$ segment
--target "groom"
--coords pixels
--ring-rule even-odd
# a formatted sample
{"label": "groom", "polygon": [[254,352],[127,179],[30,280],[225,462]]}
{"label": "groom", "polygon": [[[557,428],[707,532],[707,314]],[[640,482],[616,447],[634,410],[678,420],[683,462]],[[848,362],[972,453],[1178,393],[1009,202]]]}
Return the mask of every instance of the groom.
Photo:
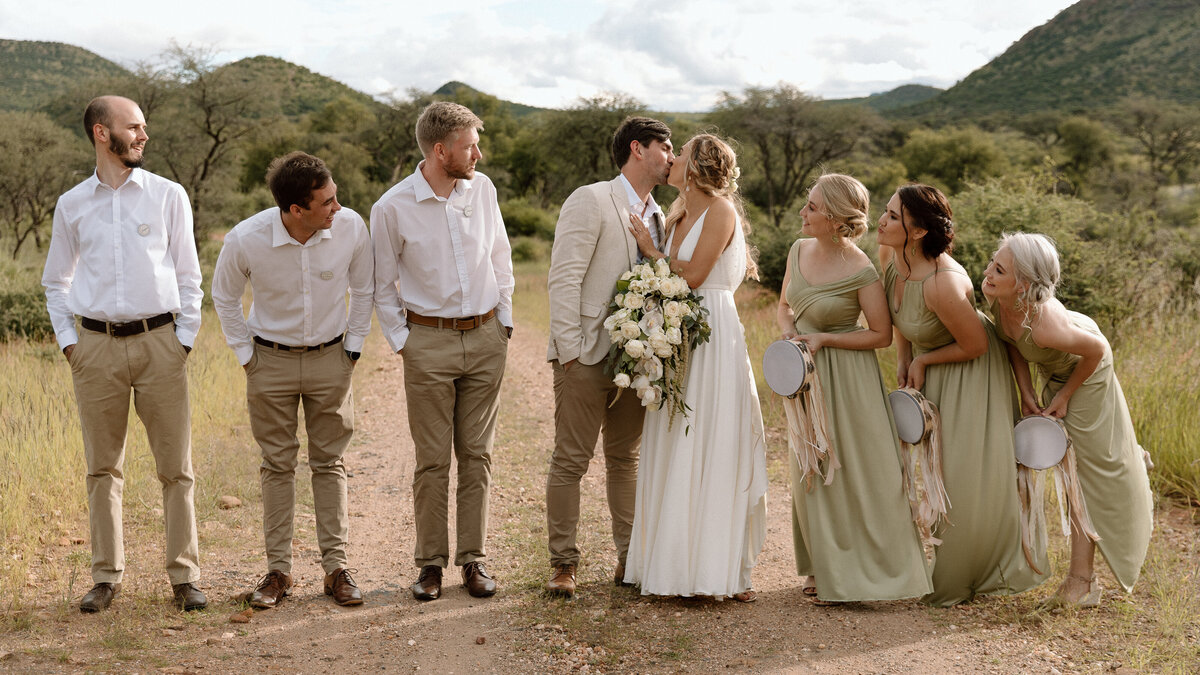
{"label": "groom", "polygon": [[580,187],[564,202],[556,228],[548,284],[550,303],[550,334],[548,358],[553,368],[556,434],[547,483],[547,514],[550,561],[554,571],[547,587],[548,592],[573,597],[580,554],[576,544],[580,497],[580,481],[588,469],[599,434],[603,429],[607,489],[614,541],[619,554],[613,580],[622,586],[633,520],[639,449],[644,411],[637,396],[627,395],[615,400],[618,391],[604,367],[611,340],[603,325],[618,277],[639,260],[636,241],[629,232],[630,214],[638,215],[650,229],[655,245],[661,249],[665,217],[650,194],[655,186],[665,184],[673,159],[669,128],[660,121],[644,117],[628,117],[613,136],[612,156],[621,173],[616,179]]}

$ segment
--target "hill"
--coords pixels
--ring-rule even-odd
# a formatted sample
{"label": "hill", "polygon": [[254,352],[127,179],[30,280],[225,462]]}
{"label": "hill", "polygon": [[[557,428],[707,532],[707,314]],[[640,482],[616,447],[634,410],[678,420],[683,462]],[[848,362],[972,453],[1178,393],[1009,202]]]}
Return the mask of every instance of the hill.
{"label": "hill", "polygon": [[944,90],[931,86],[915,84],[907,84],[886,92],[873,94],[866,97],[827,100],[827,102],[835,105],[854,104],[863,105],[880,112],[887,112],[926,101],[934,98],[941,94]]}
{"label": "hill", "polygon": [[1001,55],[934,99],[897,110],[898,116],[950,121],[998,113],[1021,114],[1042,110],[1080,111],[1103,107],[1130,95],[1151,96],[1188,104],[1200,102],[1200,79],[1195,75],[1200,58],[1200,4],[1194,0],[1081,0],[1038,28],[1033,29]]}
{"label": "hill", "polygon": [[322,108],[328,103],[339,98],[347,98],[371,107],[378,105],[371,97],[329,77],[314,72],[304,67],[279,58],[264,56],[254,56],[227,64],[220,69],[247,83],[270,83],[271,87],[263,86],[264,90],[275,88],[283,94],[280,103],[282,113],[289,118],[295,118]]}
{"label": "hill", "polygon": [[[432,93],[435,97],[492,96],[461,82],[457,81],[448,81]],[[507,108],[513,117],[518,118],[544,111],[545,109],[504,100],[499,98],[500,105]]]}
{"label": "hill", "polygon": [[117,64],[82,48],[62,43],[0,39],[0,105],[0,110],[37,110],[80,82],[91,79],[125,74],[126,70]]}

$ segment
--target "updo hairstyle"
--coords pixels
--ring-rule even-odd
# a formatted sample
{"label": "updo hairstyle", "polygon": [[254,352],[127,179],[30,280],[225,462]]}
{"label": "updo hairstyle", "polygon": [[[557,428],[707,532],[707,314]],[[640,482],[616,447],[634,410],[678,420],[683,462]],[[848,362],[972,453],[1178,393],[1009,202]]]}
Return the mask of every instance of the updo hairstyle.
{"label": "updo hairstyle", "polygon": [[832,173],[819,176],[810,191],[819,191],[825,203],[826,216],[835,222],[835,237],[840,240],[846,239],[856,243],[868,230],[869,191],[859,180],[847,175]]}
{"label": "updo hairstyle", "polygon": [[1007,247],[1012,255],[1013,261],[1013,273],[1018,283],[1022,283],[1027,286],[1017,294],[1017,306],[1029,315],[1036,314],[1040,305],[1055,296],[1055,290],[1061,278],[1059,257],[1053,240],[1044,235],[1018,232],[1002,235],[997,251],[1001,248]]}
{"label": "updo hairstyle", "polygon": [[926,235],[919,240],[921,249],[926,257],[934,259],[943,253],[947,253],[953,250],[954,231],[953,214],[947,199],[941,191],[932,186],[914,183],[901,186],[897,191],[901,204],[901,221],[905,231],[905,252],[909,245],[910,228],[915,226],[926,231]]}

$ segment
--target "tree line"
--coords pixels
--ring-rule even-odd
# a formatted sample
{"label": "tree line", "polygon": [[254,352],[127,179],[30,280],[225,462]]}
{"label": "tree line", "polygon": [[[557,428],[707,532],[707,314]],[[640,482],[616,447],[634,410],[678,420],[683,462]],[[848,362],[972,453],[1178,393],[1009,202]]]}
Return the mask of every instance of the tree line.
{"label": "tree line", "polygon": [[[896,186],[910,179],[933,184],[950,194],[958,215],[960,254],[973,276],[982,273],[994,231],[1024,229],[1055,233],[1078,253],[1079,289],[1068,287],[1112,325],[1134,304],[1164,303],[1187,295],[1200,276],[1200,196],[1193,181],[1200,162],[1200,111],[1168,101],[1140,98],[1117,101],[1107,110],[1041,111],[1019,116],[1001,115],[935,127],[910,120],[889,120],[865,106],[830,104],[787,84],[724,93],[712,111],[702,114],[655,114],[644,103],[619,92],[583,98],[564,110],[524,112],[495,97],[462,87],[444,96],[412,89],[377,101],[343,94],[301,114],[286,109],[284,84],[269,78],[249,78],[216,64],[212,50],[173,46],[156,63],[140,64],[128,74],[83,83],[36,113],[0,112],[0,235],[13,259],[45,249],[56,197],[91,172],[93,159],[79,120],[85,102],[98,93],[119,93],[140,102],[151,137],[146,168],[181,183],[191,196],[201,251],[211,237],[273,202],[262,181],[270,159],[297,148],[324,158],[339,184],[339,201],[365,215],[377,196],[414,169],[421,156],[412,131],[419,111],[437,97],[467,105],[484,120],[481,169],[496,183],[510,237],[549,240],[560,203],[578,186],[617,174],[608,150],[613,129],[629,114],[657,115],[672,126],[678,145],[698,130],[712,130],[732,140],[743,168],[740,182],[766,286],[778,290],[787,249],[799,232],[798,210],[810,184],[823,170],[851,173],[868,185],[880,209]],[[537,246],[515,247],[536,258]],[[1132,273],[1144,281],[1130,289]],[[660,203],[674,196],[661,188]]]}

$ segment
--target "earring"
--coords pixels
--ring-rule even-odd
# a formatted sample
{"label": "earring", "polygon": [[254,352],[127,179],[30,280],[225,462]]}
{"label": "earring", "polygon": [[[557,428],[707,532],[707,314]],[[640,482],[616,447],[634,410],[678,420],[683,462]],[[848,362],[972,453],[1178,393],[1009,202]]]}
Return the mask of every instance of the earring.
{"label": "earring", "polygon": [[835,232],[831,234],[831,242],[836,244],[837,242],[838,244],[838,234]]}

